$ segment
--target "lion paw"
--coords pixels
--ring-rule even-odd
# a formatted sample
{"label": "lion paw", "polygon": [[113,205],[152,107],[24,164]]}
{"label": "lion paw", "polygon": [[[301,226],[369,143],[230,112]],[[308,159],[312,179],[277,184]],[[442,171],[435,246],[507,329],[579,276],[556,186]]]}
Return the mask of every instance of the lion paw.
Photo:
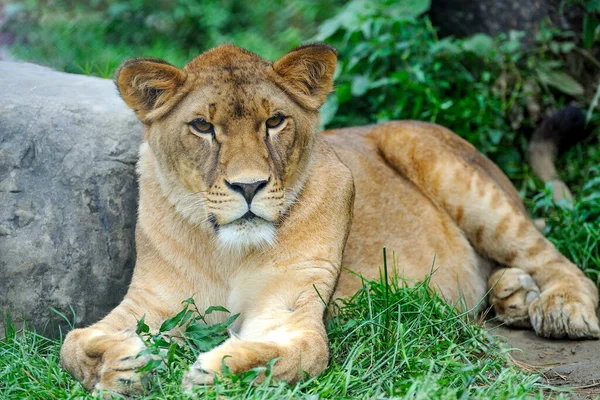
{"label": "lion paw", "polygon": [[[264,367],[272,359],[279,357],[279,349],[277,345],[273,343],[263,342],[253,342],[245,341],[234,338],[230,338],[224,343],[218,347],[208,352],[200,354],[197,360],[184,375],[181,388],[185,391],[190,391],[196,385],[212,385],[216,376],[220,375],[224,364],[231,373],[236,374],[244,372],[257,367]],[[265,376],[262,372],[257,378],[257,382],[262,381]]]}
{"label": "lion paw", "polygon": [[537,285],[531,276],[522,270],[515,268],[507,268],[496,271],[488,280],[488,284],[491,289],[489,296],[490,303],[493,307],[499,320],[510,326],[525,328],[531,327],[529,315],[529,306],[539,295],[540,291]]}
{"label": "lion paw", "polygon": [[567,337],[572,339],[595,338],[600,338],[600,331],[599,322],[595,310],[595,304],[585,295],[585,291],[578,290],[576,285],[564,287],[560,286],[546,290],[529,305],[529,313],[532,325],[536,333],[540,336],[551,338],[560,338]]}
{"label": "lion paw", "polygon": [[96,393],[101,392],[108,396],[112,394],[127,395],[142,392],[144,385],[144,377],[136,371],[148,363],[152,359],[150,355],[137,356],[145,347],[143,342],[133,331],[125,331],[113,334],[109,334],[93,329],[78,329],[69,333],[61,350],[61,360],[64,367],[88,389]]}
{"label": "lion paw", "polygon": [[213,385],[216,376],[216,372],[206,370],[202,369],[201,362],[200,364],[197,360],[184,375],[182,382],[182,390],[185,392],[190,392],[195,386],[204,385]]}

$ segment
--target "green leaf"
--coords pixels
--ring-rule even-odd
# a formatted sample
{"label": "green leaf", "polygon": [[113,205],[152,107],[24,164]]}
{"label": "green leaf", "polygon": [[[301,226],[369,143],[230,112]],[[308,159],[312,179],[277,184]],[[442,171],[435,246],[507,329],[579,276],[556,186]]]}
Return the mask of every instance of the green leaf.
{"label": "green leaf", "polygon": [[192,310],[187,310],[180,322],[179,321],[179,326],[182,326],[186,324],[188,320],[190,320],[194,314],[195,312]]}
{"label": "green leaf", "polygon": [[180,325],[180,323],[184,317],[187,313],[188,312],[187,305],[186,305],[183,310],[173,317],[164,321],[160,327],[158,332],[166,332],[170,331],[176,327]]}
{"label": "green leaf", "polygon": [[228,328],[240,315],[239,313],[233,315],[228,318],[227,319],[227,320],[220,324],[218,324],[224,327],[224,328]]}
{"label": "green leaf", "polygon": [[332,121],[338,109],[338,96],[329,96],[326,101],[320,109],[320,121],[322,129],[328,124]]}
{"label": "green leaf", "polygon": [[225,313],[230,313],[230,311],[225,308],[221,306],[211,306],[205,311],[205,315],[208,315],[216,311],[227,312]]}
{"label": "green leaf", "polygon": [[208,351],[221,344],[227,339],[227,335],[219,335],[221,336],[200,337],[202,338],[190,337],[189,339],[199,351],[204,352]]}
{"label": "green leaf", "polygon": [[[514,53],[518,52],[521,48],[521,41],[526,33],[522,32],[511,30],[509,33],[509,37],[507,41],[502,45],[502,48],[505,53]],[[540,36],[541,34],[537,35]]]}
{"label": "green leaf", "polygon": [[241,374],[240,381],[241,382],[245,384],[249,384],[255,381],[259,374],[265,370],[265,367],[256,367],[252,369]]}
{"label": "green leaf", "polygon": [[586,125],[587,123],[588,125],[592,118],[595,109],[600,103],[600,82],[598,82],[598,85],[594,96],[587,111],[586,116]]}
{"label": "green leaf", "polygon": [[590,0],[585,3],[585,9],[589,12],[596,12],[600,13],[600,0]]}
{"label": "green leaf", "polygon": [[461,48],[454,38],[448,37],[432,44],[429,50],[431,55],[443,54],[452,55],[458,54],[461,52]]}
{"label": "green leaf", "polygon": [[335,34],[341,27],[341,22],[337,18],[333,18],[323,22],[320,26],[317,35],[313,38],[318,41],[323,41],[329,38]]}
{"label": "green leaf", "polygon": [[147,347],[140,351],[136,356],[136,358],[143,357],[141,356],[148,355],[155,355],[159,354],[160,350],[160,349],[152,347]]}
{"label": "green leaf", "polygon": [[542,69],[538,69],[538,76],[540,81],[547,85],[555,88],[566,94],[573,96],[582,96],[584,93],[584,89],[582,85],[570,76],[563,72],[557,71],[549,71]]}
{"label": "green leaf", "polygon": [[179,347],[177,343],[173,341],[169,347],[167,355],[167,364],[170,365],[173,363],[174,359],[174,357]]}
{"label": "green leaf", "polygon": [[583,43],[583,47],[590,50],[593,46],[596,38],[596,32],[600,24],[599,20],[595,16],[591,14],[585,14],[583,21],[583,38],[582,36]]}
{"label": "green leaf", "polygon": [[482,58],[490,56],[493,50],[493,39],[489,36],[484,34],[478,33],[462,41],[462,46],[463,50],[473,53]]}
{"label": "green leaf", "polygon": [[7,311],[4,318],[4,331],[5,337],[4,339],[6,343],[9,343],[13,341],[16,337],[16,327],[13,323],[9,312]]}
{"label": "green leaf", "polygon": [[158,368],[159,367],[163,364],[163,361],[159,359],[152,359],[143,367],[138,370],[139,373],[148,372]]}
{"label": "green leaf", "polygon": [[323,22],[319,27],[318,33],[314,38],[314,40],[323,41],[333,36],[339,30],[343,28],[349,31],[360,31],[360,24],[359,11],[365,9],[364,2],[364,0],[354,0],[354,1],[347,3],[345,7],[334,17]]}
{"label": "green leaf", "polygon": [[418,83],[425,83],[426,79],[425,74],[420,64],[419,66],[418,64],[413,66],[412,71]]}
{"label": "green leaf", "polygon": [[504,133],[500,130],[494,129],[490,129],[488,132],[488,136],[492,144],[497,145],[499,144],[502,138],[503,134]]}
{"label": "green leaf", "polygon": [[389,13],[390,17],[396,20],[401,21],[409,19],[413,19],[421,15],[429,10],[431,5],[431,0],[403,0],[401,1],[397,1],[391,5],[387,6],[386,11]]}
{"label": "green leaf", "polygon": [[202,323],[199,323],[195,324],[191,324],[187,327],[185,331],[186,335],[191,334],[195,334],[199,333],[207,335],[210,335],[214,330],[213,326],[210,326]]}
{"label": "green leaf", "polygon": [[136,334],[140,335],[140,334],[149,332],[149,327],[146,323],[145,325],[145,314],[144,314],[137,323],[136,328]]}
{"label": "green leaf", "polygon": [[182,303],[190,304],[194,304],[195,306],[195,302],[193,297],[191,297],[189,298],[184,300]]}
{"label": "green leaf", "polygon": [[336,87],[336,92],[337,102],[338,104],[342,104],[348,101],[352,98],[351,87],[352,86],[348,83],[344,83],[339,85]]}
{"label": "green leaf", "polygon": [[564,53],[568,53],[572,51],[575,46],[575,43],[573,42],[564,42],[560,44],[561,50]]}
{"label": "green leaf", "polygon": [[159,348],[168,348],[170,345],[170,341],[168,341],[161,335],[155,335],[153,339],[153,345]]}
{"label": "green leaf", "polygon": [[113,18],[117,17],[131,10],[131,5],[127,2],[117,2],[110,4],[110,5],[107,11],[109,16]]}
{"label": "green leaf", "polygon": [[370,86],[370,80],[368,76],[362,75],[356,75],[352,81],[352,85],[351,92],[354,97],[359,97],[365,94],[368,90]]}

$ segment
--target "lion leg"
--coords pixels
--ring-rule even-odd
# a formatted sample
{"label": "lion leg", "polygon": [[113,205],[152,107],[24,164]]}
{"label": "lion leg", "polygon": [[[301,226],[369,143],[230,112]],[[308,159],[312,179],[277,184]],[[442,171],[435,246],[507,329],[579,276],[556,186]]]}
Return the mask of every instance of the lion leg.
{"label": "lion leg", "polygon": [[[246,299],[252,299],[252,306],[242,311],[243,320],[239,331],[232,333],[232,337],[216,348],[200,355],[198,359],[184,376],[182,385],[185,390],[191,390],[195,385],[212,384],[215,377],[221,374],[223,364],[232,373],[236,374],[258,367],[265,367],[272,360],[276,359],[271,374],[273,380],[283,380],[291,383],[308,376],[317,376],[326,368],[329,356],[327,338],[324,322],[325,301],[331,297],[338,269],[324,262],[322,266],[310,266],[302,267],[298,265],[286,267],[276,277],[261,279],[254,277],[253,282],[263,282],[252,289],[246,285],[233,289]],[[256,380],[261,381],[265,379],[265,375],[262,371]]]}
{"label": "lion leg", "polygon": [[76,329],[68,333],[61,348],[60,355],[62,365],[74,377],[81,382],[86,389],[96,392],[102,391],[123,395],[138,393],[143,390],[143,377],[135,371],[144,366],[151,359],[149,355],[137,356],[145,347],[144,343],[135,332],[136,320],[145,315],[145,320],[148,325],[155,326],[159,323],[158,313],[154,312],[150,302],[142,306],[134,300],[136,292],[130,290],[123,302],[102,320],[88,328]]}
{"label": "lion leg", "polygon": [[420,123],[390,123],[375,131],[372,136],[385,159],[397,170],[408,178],[431,199],[442,207],[456,222],[479,253],[511,268],[519,268],[530,276],[539,288],[541,294],[528,305],[528,312],[531,325],[538,335],[546,337],[600,338],[600,330],[595,310],[598,303],[598,290],[594,283],[584,275],[582,271],[565,257],[538,231],[529,218],[514,188],[496,166],[465,141],[444,128],[435,125]]}

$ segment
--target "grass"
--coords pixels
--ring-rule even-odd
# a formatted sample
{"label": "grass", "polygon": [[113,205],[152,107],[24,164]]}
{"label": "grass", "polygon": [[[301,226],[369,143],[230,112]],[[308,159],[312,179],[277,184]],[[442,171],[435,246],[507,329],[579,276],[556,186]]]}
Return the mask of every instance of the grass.
{"label": "grass", "polygon": [[[329,320],[328,328],[332,358],[330,365],[321,376],[293,385],[268,381],[255,385],[251,384],[259,371],[253,370],[238,376],[227,375],[214,386],[197,388],[195,395],[199,398],[279,399],[284,398],[390,398],[399,397],[422,398],[543,398],[546,387],[537,375],[525,372],[510,364],[504,352],[486,330],[456,311],[428,289],[425,282],[409,289],[399,280],[388,282],[364,282],[363,288],[351,299],[338,306],[336,316]],[[7,332],[5,341],[0,342],[0,399],[93,398],[60,367],[59,356],[60,340],[51,340],[26,330],[19,333]],[[193,397],[181,392],[179,386],[183,372],[197,353],[198,347],[186,346],[171,352],[155,370],[150,388],[141,399],[176,399]],[[170,347],[163,342],[159,347]],[[156,347],[156,340],[149,345]]]}

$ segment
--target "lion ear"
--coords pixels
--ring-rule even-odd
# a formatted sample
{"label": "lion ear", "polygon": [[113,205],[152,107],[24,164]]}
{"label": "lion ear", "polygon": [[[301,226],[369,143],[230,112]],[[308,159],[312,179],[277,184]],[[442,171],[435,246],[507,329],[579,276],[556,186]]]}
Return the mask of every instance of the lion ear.
{"label": "lion ear", "polygon": [[333,92],[333,78],[335,71],[337,60],[337,51],[333,47],[323,43],[314,43],[300,46],[289,52],[283,56],[272,65],[274,69],[289,85],[300,101],[308,107],[314,109],[318,109],[325,101],[329,93]]}
{"label": "lion ear", "polygon": [[148,122],[148,114],[163,107],[168,108],[167,103],[174,103],[170,100],[175,98],[178,91],[184,83],[187,75],[184,71],[162,60],[149,58],[137,58],[124,61],[115,74],[115,82],[121,96],[127,105],[136,112],[138,118],[144,122]]}

